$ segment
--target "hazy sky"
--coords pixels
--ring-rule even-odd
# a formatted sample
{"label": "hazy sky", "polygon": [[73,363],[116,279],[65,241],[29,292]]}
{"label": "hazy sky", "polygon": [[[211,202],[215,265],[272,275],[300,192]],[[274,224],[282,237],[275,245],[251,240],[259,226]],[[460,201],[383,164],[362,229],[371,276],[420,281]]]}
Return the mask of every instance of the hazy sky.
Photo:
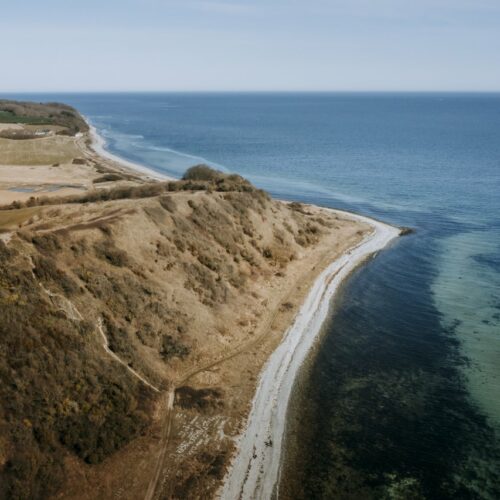
{"label": "hazy sky", "polygon": [[500,90],[500,0],[165,0],[26,0],[9,2],[4,0],[0,8],[0,91],[147,90]]}

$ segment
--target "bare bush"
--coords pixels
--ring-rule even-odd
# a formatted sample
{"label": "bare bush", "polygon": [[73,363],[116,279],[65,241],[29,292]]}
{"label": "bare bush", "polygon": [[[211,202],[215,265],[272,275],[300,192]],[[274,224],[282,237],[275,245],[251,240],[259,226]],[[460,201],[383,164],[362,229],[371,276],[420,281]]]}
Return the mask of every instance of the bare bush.
{"label": "bare bush", "polygon": [[162,342],[161,349],[160,353],[164,360],[166,361],[174,357],[178,357],[182,359],[188,355],[190,351],[188,347],[170,335],[166,334],[162,338]]}
{"label": "bare bush", "polygon": [[48,283],[52,283],[59,287],[65,294],[70,295],[77,293],[79,291],[79,287],[75,280],[69,276],[57,266],[55,260],[49,257],[41,255],[38,255],[32,258],[35,265],[34,272],[38,278]]}
{"label": "bare bush", "polygon": [[129,260],[127,255],[125,251],[118,249],[110,239],[104,239],[94,245],[94,247],[97,256],[107,261],[113,265],[119,267],[124,267],[129,265]]}
{"label": "bare bush", "polygon": [[223,173],[203,164],[202,164],[191,167],[187,170],[183,176],[181,180],[190,181],[214,181],[220,179],[224,175]]}
{"label": "bare bush", "polygon": [[119,174],[113,173],[108,173],[97,178],[92,181],[94,184],[108,182],[123,180],[123,176]]}

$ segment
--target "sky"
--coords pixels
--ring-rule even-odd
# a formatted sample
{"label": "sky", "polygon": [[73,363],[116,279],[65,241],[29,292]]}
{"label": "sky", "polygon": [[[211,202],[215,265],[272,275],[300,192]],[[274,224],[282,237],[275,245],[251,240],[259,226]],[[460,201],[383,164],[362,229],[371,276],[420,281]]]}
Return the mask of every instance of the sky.
{"label": "sky", "polygon": [[500,0],[168,0],[28,0],[12,2],[1,0],[0,15],[0,92],[65,91],[314,91],[500,91]]}

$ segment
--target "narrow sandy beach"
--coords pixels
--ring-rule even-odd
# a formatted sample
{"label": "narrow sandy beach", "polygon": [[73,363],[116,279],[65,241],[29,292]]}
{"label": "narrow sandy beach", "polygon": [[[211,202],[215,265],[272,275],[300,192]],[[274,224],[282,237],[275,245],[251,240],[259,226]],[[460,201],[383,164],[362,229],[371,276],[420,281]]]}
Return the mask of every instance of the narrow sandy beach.
{"label": "narrow sandy beach", "polygon": [[373,227],[373,232],[355,247],[330,264],[315,282],[282,342],[270,357],[261,374],[245,430],[239,437],[237,445],[238,451],[225,478],[220,497],[225,500],[244,499],[269,499],[273,497],[279,480],[282,445],[288,403],[296,375],[318,335],[322,325],[327,316],[331,302],[340,285],[353,269],[371,255],[382,249],[400,234],[400,229],[369,218],[349,213],[334,211],[340,214],[368,223]]}
{"label": "narrow sandy beach", "polygon": [[[354,214],[265,198],[239,196],[249,215],[242,221],[232,210],[242,211],[241,205],[225,206],[230,199],[207,189],[206,193],[176,192],[174,226],[181,220],[183,235],[196,252],[202,251],[197,238],[206,238],[207,260],[230,259],[231,274],[234,259],[229,254],[226,240],[221,242],[212,235],[223,230],[228,236],[245,234],[239,245],[255,260],[242,263],[240,274],[256,277],[250,284],[234,281],[230,307],[218,309],[214,318],[214,307],[228,298],[218,298],[218,282],[210,273],[196,289],[185,286],[193,274],[185,264],[178,266],[176,275],[169,266],[174,249],[163,255],[158,252],[160,238],[164,238],[177,248],[164,229],[169,223],[154,196],[131,200],[123,199],[86,205],[85,210],[63,200],[56,224],[52,215],[50,225],[44,226],[33,216],[44,217],[45,209],[35,205],[4,212],[2,239],[7,243],[19,227],[33,227],[41,235],[63,230],[68,239],[73,233],[97,243],[96,224],[115,223],[112,241],[106,245],[120,244],[158,276],[158,297],[185,295],[184,302],[175,302],[188,310],[189,342],[194,355],[189,360],[166,364],[153,353],[134,345],[131,350],[138,359],[135,369],[129,360],[113,351],[101,314],[94,318],[99,340],[111,365],[122,364],[132,376],[156,392],[162,392],[152,425],[143,439],[92,472],[83,493],[79,478],[85,472],[80,463],[74,463],[67,486],[68,498],[86,498],[96,486],[105,488],[107,497],[126,484],[128,498],[155,498],[160,495],[188,498],[188,492],[199,498],[271,498],[279,480],[282,444],[288,404],[296,374],[310,350],[328,313],[330,302],[343,279],[366,257],[382,248],[400,232],[397,228]],[[82,192],[119,185],[133,190],[152,182],[171,179],[139,164],[127,161],[107,151],[105,141],[88,121],[89,130],[70,137],[52,136],[13,145],[33,147],[32,156],[18,150],[16,176],[23,170],[31,174],[34,187],[50,174],[61,185],[62,171],[69,182],[78,173]],[[81,320],[83,310],[96,296],[78,305],[43,287],[46,293],[72,322]],[[198,473],[207,467],[206,456],[219,463],[217,476],[205,478]],[[194,394],[205,405],[204,393],[214,398],[214,407],[195,406],[187,396]],[[214,302],[208,304],[201,301],[205,290],[212,290]],[[130,476],[139,461],[148,472]],[[175,258],[191,265],[191,258],[178,251]],[[140,307],[144,292],[138,292],[132,307]],[[191,315],[193,301],[199,301],[198,318]],[[255,233],[262,242],[259,247],[249,239]],[[181,320],[171,320],[174,326],[187,330]],[[235,448],[236,453],[224,478],[224,472]],[[74,254],[68,255],[68,270],[73,266]],[[27,201],[34,191],[20,192]],[[119,223],[115,220],[120,207],[123,215]],[[200,231],[200,220],[211,231]],[[12,186],[17,187],[19,178],[11,178]],[[130,241],[130,234],[139,235],[138,241]],[[54,157],[46,161],[47,148]],[[167,192],[170,183],[158,186]],[[24,157],[34,165],[22,165]],[[148,286],[154,286],[157,280],[147,280]]]}
{"label": "narrow sandy beach", "polygon": [[[286,333],[282,342],[270,357],[261,374],[249,417],[244,431],[238,439],[237,446],[238,450],[226,475],[220,495],[223,500],[246,499],[271,499],[276,492],[280,471],[280,464],[287,409],[296,374],[303,363],[316,339],[327,316],[332,300],[344,279],[359,265],[370,256],[381,250],[400,234],[400,229],[361,215],[336,210],[324,209],[348,218],[367,223],[373,227],[373,231],[363,241],[330,264],[320,275],[309,292],[294,321]],[[174,180],[144,166],[128,161],[105,150],[105,140],[87,120],[90,128],[91,146],[95,153],[143,174],[154,180]]]}
{"label": "narrow sandy beach", "polygon": [[108,159],[119,164],[124,167],[140,173],[153,180],[163,181],[176,180],[172,177],[160,173],[143,165],[132,162],[110,152],[106,148],[106,140],[99,134],[97,130],[92,124],[86,116],[85,119],[89,127],[89,136],[91,140],[91,148],[97,155]]}

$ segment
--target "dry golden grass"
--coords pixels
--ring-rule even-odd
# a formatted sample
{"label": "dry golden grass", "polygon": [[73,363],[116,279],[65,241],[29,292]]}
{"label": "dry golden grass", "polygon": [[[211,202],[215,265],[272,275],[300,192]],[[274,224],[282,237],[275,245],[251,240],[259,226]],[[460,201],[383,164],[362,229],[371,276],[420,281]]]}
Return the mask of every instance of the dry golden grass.
{"label": "dry golden grass", "polygon": [[38,212],[40,211],[41,207],[30,207],[16,210],[4,211],[0,211],[0,230],[6,230],[15,228],[20,225],[26,222]]}
{"label": "dry golden grass", "polygon": [[75,139],[71,137],[61,136],[50,136],[50,137],[18,141],[0,138],[0,164],[7,165],[48,165],[56,163],[64,163],[69,162],[74,158],[81,156],[81,152],[75,144]]}
{"label": "dry golden grass", "polygon": [[[170,498],[213,498],[234,445],[234,438],[255,388],[258,373],[293,318],[310,284],[321,268],[360,240],[367,227],[313,207],[277,202],[239,176],[222,174],[202,165],[191,168],[181,181],[151,182],[90,151],[86,134],[78,137],[58,136],[20,140],[0,139],[0,257],[0,369],[4,382],[0,387],[0,498],[45,498],[59,490],[60,498],[84,499],[98,497],[143,498],[156,468],[161,472],[161,495]],[[76,132],[84,126],[74,110],[55,105],[61,123]],[[176,388],[173,415],[175,424],[172,436],[165,432],[169,412],[165,404],[168,391]],[[10,103],[17,115],[45,116],[46,107]],[[152,384],[160,389],[160,397],[147,388]],[[68,197],[68,189],[87,190]],[[203,425],[203,439],[196,426]],[[169,439],[181,446],[170,446]]]}
{"label": "dry golden grass", "polygon": [[[24,208],[0,210],[0,240],[0,368],[3,383],[0,388],[0,498],[46,498],[58,491],[58,498],[143,498],[158,466],[160,495],[166,498],[213,498],[252,396],[259,371],[289,325],[312,282],[325,265],[359,241],[368,227],[313,207],[276,202],[238,176],[221,174],[202,166],[190,169],[182,182],[149,183],[86,149],[85,135],[80,138],[57,136],[28,140],[0,139],[0,184],[0,205],[9,194],[25,201]],[[93,189],[81,195],[50,200],[8,190],[21,185],[62,184],[65,178],[89,187],[100,174],[127,176],[109,189]],[[18,116],[46,116],[48,108],[55,108],[61,122],[75,132],[86,128],[72,108],[3,102]],[[168,412],[166,395],[172,387],[177,388],[174,407]],[[145,378],[163,391],[159,398],[143,382]],[[102,334],[121,364],[103,346]],[[172,436],[165,424],[174,421]],[[85,156],[85,165],[72,161]]]}
{"label": "dry golden grass", "polygon": [[[130,475],[140,460],[153,472],[160,445],[156,424],[164,426],[163,393],[155,422],[146,432],[144,425],[152,415],[141,392],[147,389],[104,351],[97,327],[101,323],[111,350],[130,367],[161,390],[173,385],[178,388],[174,413],[179,422],[174,438],[187,449],[180,454],[169,448],[162,473],[177,498],[212,498],[234,443],[224,435],[234,436],[252,394],[258,372],[290,322],[311,281],[324,264],[357,242],[367,227],[311,207],[276,202],[240,178],[216,176],[215,181],[188,181],[148,184],[123,191],[104,191],[98,199],[85,198],[85,203],[67,203],[68,199],[54,199],[50,205],[0,211],[0,228],[22,226],[0,250],[4,249],[4,276],[13,278],[0,287],[3,319],[11,317],[18,333],[10,342],[17,354],[0,361],[0,366],[15,363],[10,375],[31,368],[31,393],[18,395],[19,404],[9,409],[5,421],[6,459],[15,462],[17,469],[0,472],[6,487],[0,493],[24,492],[26,498],[38,491],[47,492],[44,481],[61,490],[64,498],[92,498],[97,487],[107,499],[123,486],[127,492],[122,498],[140,498],[148,485],[150,474]],[[48,327],[56,324],[56,340],[66,331],[73,342],[64,341],[42,362],[38,342],[50,337]],[[24,451],[35,457],[37,464],[47,463],[42,475],[28,476],[31,462],[24,461]],[[16,445],[16,423],[27,418],[31,427],[21,428],[28,444],[24,448]],[[186,436],[197,435],[190,422],[195,418],[209,426],[201,439],[190,441]],[[124,388],[118,398],[103,391],[111,377]],[[45,393],[48,403],[42,408],[32,402],[32,393]],[[5,384],[3,402],[14,400],[15,384]],[[84,319],[68,313],[60,304],[70,304]],[[95,389],[82,391],[90,372]],[[72,457],[69,466],[60,462],[62,454]],[[70,381],[61,392],[58,380]],[[94,391],[101,391],[99,401],[91,399]],[[90,480],[82,488],[82,473]],[[222,438],[219,426],[227,422]],[[21,278],[27,283],[18,291]],[[33,306],[27,315],[26,302]]]}

